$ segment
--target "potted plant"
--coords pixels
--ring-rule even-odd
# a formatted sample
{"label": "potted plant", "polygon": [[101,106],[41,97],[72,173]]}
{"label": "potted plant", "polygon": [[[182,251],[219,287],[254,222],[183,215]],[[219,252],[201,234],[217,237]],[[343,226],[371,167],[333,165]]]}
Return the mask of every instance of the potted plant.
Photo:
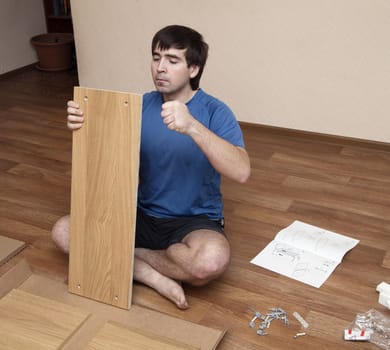
{"label": "potted plant", "polygon": [[37,68],[44,71],[57,71],[70,69],[72,66],[72,62],[74,47],[74,36],[70,33],[48,33],[35,36],[31,38],[31,43],[36,50],[39,62]]}

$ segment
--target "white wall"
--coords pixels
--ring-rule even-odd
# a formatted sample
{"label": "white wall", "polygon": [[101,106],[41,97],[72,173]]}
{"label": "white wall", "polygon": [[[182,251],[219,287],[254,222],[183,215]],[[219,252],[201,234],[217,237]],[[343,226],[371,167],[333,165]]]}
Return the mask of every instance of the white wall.
{"label": "white wall", "polygon": [[36,53],[30,42],[32,36],[46,32],[46,25],[44,15],[43,3],[42,0],[0,0],[0,74],[2,74],[28,65],[38,61]]}
{"label": "white wall", "polygon": [[72,10],[81,85],[140,93],[153,89],[149,70],[151,38],[158,29],[169,24],[182,24],[191,26],[200,31],[210,45],[210,55],[201,86],[206,90],[228,103],[241,121],[384,142],[390,142],[390,124],[388,120],[390,109],[390,1],[386,0],[206,0],[160,0],[88,0],[78,1],[72,0]]}

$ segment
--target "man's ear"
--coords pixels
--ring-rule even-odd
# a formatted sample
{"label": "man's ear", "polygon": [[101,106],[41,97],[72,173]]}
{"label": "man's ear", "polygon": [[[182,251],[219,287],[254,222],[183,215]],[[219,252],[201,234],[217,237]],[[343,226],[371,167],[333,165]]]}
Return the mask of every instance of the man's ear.
{"label": "man's ear", "polygon": [[195,65],[193,65],[189,67],[190,69],[190,77],[191,79],[197,76],[199,72],[199,66]]}

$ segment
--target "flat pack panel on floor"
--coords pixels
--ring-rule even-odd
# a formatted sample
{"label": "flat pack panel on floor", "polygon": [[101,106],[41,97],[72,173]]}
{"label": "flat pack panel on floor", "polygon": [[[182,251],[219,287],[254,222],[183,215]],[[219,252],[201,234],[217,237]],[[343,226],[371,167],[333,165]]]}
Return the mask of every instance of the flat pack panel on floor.
{"label": "flat pack panel on floor", "polygon": [[74,100],[81,106],[85,120],[82,128],[73,132],[71,211],[71,227],[69,269],[69,291],[73,293],[123,308],[130,308],[131,298],[137,190],[138,176],[142,95],[75,87]]}
{"label": "flat pack panel on floor", "polygon": [[[84,350],[92,340],[103,328],[105,324],[112,323],[123,328],[132,330],[157,340],[191,349],[211,350],[216,349],[227,329],[217,329],[174,317],[163,313],[135,305],[128,310],[116,307],[74,294],[68,292],[68,286],[63,282],[35,274],[31,270],[24,259],[0,277],[0,295],[7,295],[14,288],[18,288],[18,293],[23,292],[30,297],[24,297],[27,304],[36,304],[35,299],[39,297],[41,301],[38,315],[31,315],[32,325],[40,324],[40,319],[46,316],[46,308],[52,309],[52,305],[61,305],[61,315],[57,317],[51,317],[45,320],[49,326],[40,327],[37,332],[44,335],[54,326],[63,327],[62,323],[69,324],[69,314],[78,313],[89,316],[67,339],[65,343],[61,345],[61,350]],[[0,308],[0,332],[6,323],[1,317],[5,317]],[[14,347],[10,348],[16,350],[24,349],[36,350],[31,346],[20,348]],[[19,331],[13,332],[15,337],[19,337]],[[5,347],[0,342],[0,349],[9,349]],[[41,346],[37,349],[45,349]]]}
{"label": "flat pack panel on floor", "polygon": [[51,350],[58,349],[76,330],[88,317],[89,313],[84,312],[65,304],[50,299],[44,298],[16,289],[15,289],[0,300],[0,349],[5,350]]}
{"label": "flat pack panel on floor", "polygon": [[158,335],[137,329],[130,329],[119,324],[115,324],[111,322],[107,322],[103,327],[88,345],[88,347],[84,350],[104,350],[108,349],[125,350],[129,349],[152,350],[194,350],[199,349]]}
{"label": "flat pack panel on floor", "polygon": [[0,236],[0,266],[15,255],[26,246],[25,242],[9,238],[4,236]]}

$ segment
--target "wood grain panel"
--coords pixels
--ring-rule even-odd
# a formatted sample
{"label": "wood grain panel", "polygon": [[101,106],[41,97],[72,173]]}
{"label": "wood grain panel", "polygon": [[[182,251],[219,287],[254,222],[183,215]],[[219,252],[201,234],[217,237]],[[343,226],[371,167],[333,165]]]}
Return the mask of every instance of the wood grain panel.
{"label": "wood grain panel", "polygon": [[24,242],[10,238],[4,236],[0,236],[0,266],[19,252],[24,248],[26,244]]}
{"label": "wood grain panel", "polygon": [[[144,330],[158,336],[166,338],[204,350],[211,350],[216,348],[226,332],[226,326],[216,327],[211,324],[207,326],[199,324],[206,309],[196,311],[197,316],[193,317],[193,321],[188,321],[188,313],[178,309],[171,304],[171,309],[164,307],[157,312],[146,307],[140,307],[136,301],[129,310],[120,308],[76,295],[68,292],[67,284],[41,275],[34,274],[30,271],[26,271],[23,262],[18,264],[5,276],[0,277],[0,296],[3,289],[3,284],[7,285],[12,276],[24,274],[26,280],[19,286],[20,290],[45,298],[51,299],[88,312],[92,315],[88,319],[66,343],[61,349],[66,350],[84,349],[106,322],[114,322],[133,329]],[[177,314],[172,315],[172,308]]]}
{"label": "wood grain panel", "polygon": [[129,349],[150,350],[195,350],[199,348],[180,343],[171,339],[160,336],[144,330],[127,328],[119,324],[115,324],[111,322],[107,322],[103,327],[95,337],[94,337],[85,350],[103,350],[110,349],[125,350]]}
{"label": "wood grain panel", "polygon": [[51,350],[58,349],[90,315],[68,305],[63,304],[53,300],[40,297],[20,290],[15,289],[0,300],[0,349],[5,350]]}
{"label": "wood grain panel", "polygon": [[83,127],[73,133],[71,212],[71,235],[69,265],[69,291],[80,295],[123,308],[129,308],[131,303],[133,252],[135,225],[139,159],[141,96],[132,94],[75,87],[74,100],[78,102],[84,112],[85,120]]}

